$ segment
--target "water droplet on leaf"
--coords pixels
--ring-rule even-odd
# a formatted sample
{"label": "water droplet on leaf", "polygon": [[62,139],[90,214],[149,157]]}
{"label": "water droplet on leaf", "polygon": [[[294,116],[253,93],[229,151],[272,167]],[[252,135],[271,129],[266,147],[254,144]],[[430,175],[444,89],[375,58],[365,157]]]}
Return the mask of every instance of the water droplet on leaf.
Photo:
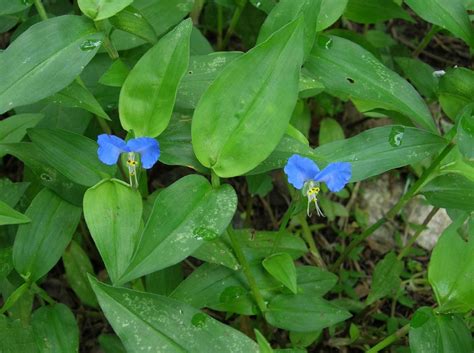
{"label": "water droplet on leaf", "polygon": [[390,145],[394,147],[398,147],[402,145],[405,130],[404,127],[400,126],[396,126],[391,129],[391,131],[389,135],[389,141]]}
{"label": "water droplet on leaf", "polygon": [[210,241],[215,239],[219,237],[219,234],[217,233],[213,230],[208,228],[202,227],[198,227],[193,230],[193,237],[198,240],[203,240]]}
{"label": "water droplet on leaf", "polygon": [[224,289],[219,298],[220,302],[223,303],[230,303],[234,302],[240,298],[241,296],[245,295],[246,292],[244,288],[239,286],[231,286]]}
{"label": "water droplet on leaf", "polygon": [[207,315],[203,313],[198,313],[194,315],[191,320],[192,325],[199,328],[202,328],[205,324],[207,320]]}
{"label": "water droplet on leaf", "polygon": [[80,48],[83,51],[90,51],[95,49],[101,45],[102,43],[102,41],[98,40],[86,40],[81,43]]}

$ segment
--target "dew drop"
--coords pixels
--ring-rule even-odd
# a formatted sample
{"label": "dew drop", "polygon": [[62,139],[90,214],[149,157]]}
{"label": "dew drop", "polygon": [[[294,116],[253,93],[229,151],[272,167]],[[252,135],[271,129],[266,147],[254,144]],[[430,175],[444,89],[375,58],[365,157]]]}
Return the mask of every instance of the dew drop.
{"label": "dew drop", "polygon": [[230,303],[234,302],[240,298],[241,296],[245,295],[245,290],[243,287],[237,286],[231,286],[224,289],[219,298],[220,302],[223,303]]}
{"label": "dew drop", "polygon": [[102,43],[102,41],[98,40],[84,40],[80,45],[80,49],[83,51],[90,51],[95,49],[101,45]]}
{"label": "dew drop", "polygon": [[51,175],[50,177],[50,175],[46,173],[42,173],[40,176],[41,179],[47,182],[51,182],[53,179]]}
{"label": "dew drop", "polygon": [[198,313],[194,315],[191,320],[192,325],[196,327],[201,328],[206,324],[207,319],[207,315],[206,315],[203,313]]}
{"label": "dew drop", "polygon": [[332,47],[333,41],[333,40],[329,38],[326,42],[325,45],[325,49],[330,49]]}
{"label": "dew drop", "polygon": [[204,227],[198,227],[193,230],[193,237],[198,240],[203,240],[210,241],[215,239],[219,237],[219,234],[214,231],[214,230]]}
{"label": "dew drop", "polygon": [[404,133],[405,130],[404,127],[400,126],[396,126],[391,129],[391,131],[389,135],[389,140],[388,140],[391,146],[396,147],[402,146],[401,145],[403,141]]}

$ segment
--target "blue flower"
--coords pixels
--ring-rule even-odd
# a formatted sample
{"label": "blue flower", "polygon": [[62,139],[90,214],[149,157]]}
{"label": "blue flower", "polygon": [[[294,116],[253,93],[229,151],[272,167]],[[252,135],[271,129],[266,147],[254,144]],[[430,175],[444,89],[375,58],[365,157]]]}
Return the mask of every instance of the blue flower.
{"label": "blue flower", "polygon": [[155,139],[147,137],[143,137],[132,139],[126,142],[117,136],[105,134],[98,135],[97,143],[99,144],[98,153],[99,160],[105,164],[110,165],[116,164],[121,153],[129,153],[129,159],[127,163],[135,166],[139,164],[135,159],[135,154],[138,152],[143,168],[148,169],[152,168],[154,164],[158,161],[160,154],[160,149],[159,144]]}
{"label": "blue flower", "polygon": [[316,207],[318,214],[323,215],[317,203],[317,196],[320,190],[319,185],[321,182],[325,182],[330,191],[335,192],[341,191],[351,178],[352,174],[352,167],[350,163],[344,162],[339,162],[331,163],[321,171],[316,163],[310,159],[295,154],[289,158],[284,170],[288,178],[289,183],[293,185],[297,189],[302,190],[304,195],[308,198],[308,215],[309,213],[309,204],[313,201]]}

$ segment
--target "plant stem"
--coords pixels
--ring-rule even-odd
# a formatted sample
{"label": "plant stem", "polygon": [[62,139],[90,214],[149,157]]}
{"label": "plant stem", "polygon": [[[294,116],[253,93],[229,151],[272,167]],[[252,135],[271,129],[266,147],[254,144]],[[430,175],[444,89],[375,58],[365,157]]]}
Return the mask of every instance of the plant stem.
{"label": "plant stem", "polygon": [[240,17],[246,5],[248,0],[241,0],[239,4],[238,3],[231,19],[231,21],[224,38],[222,45],[223,46],[218,49],[222,50],[226,48],[231,37],[234,32],[237,25],[240,19]]}
{"label": "plant stem", "polygon": [[306,215],[304,213],[300,213],[300,215],[298,215],[298,219],[302,227],[302,231],[303,237],[308,245],[310,250],[311,257],[313,258],[316,265],[324,269],[327,267],[318,250],[310,229],[306,219]]}
{"label": "plant stem", "polygon": [[294,202],[292,202],[283,216],[280,223],[278,232],[275,238],[271,253],[271,254],[275,253],[281,239],[281,237],[287,226],[289,222],[295,208],[295,206]]}
{"label": "plant stem", "polygon": [[436,33],[438,33],[440,29],[438,26],[434,25],[433,24],[430,30],[425,36],[413,53],[413,57],[418,57],[418,56],[426,47],[432,39]]}
{"label": "plant stem", "polygon": [[251,271],[250,266],[243,252],[232,226],[229,226],[227,230],[233,249],[245,275],[253,295],[258,307],[263,314],[266,310],[266,304],[260,291],[257,285],[257,283]]}
{"label": "plant stem", "polygon": [[221,5],[217,4],[217,35],[218,33],[217,40],[217,48],[222,48],[223,46],[223,9]]}
{"label": "plant stem", "polygon": [[211,170],[211,183],[214,188],[218,188],[220,185],[220,179],[218,175],[213,171],[215,170]]}
{"label": "plant stem", "polygon": [[33,291],[49,304],[52,305],[56,304],[56,301],[52,298],[49,295],[45,290],[40,287],[35,283],[34,284],[33,282],[31,287]]}
{"label": "plant stem", "polygon": [[431,220],[436,214],[439,210],[439,208],[434,206],[423,222],[422,226],[409,240],[404,248],[403,248],[398,257],[398,260],[400,260],[408,254],[411,248],[416,241],[422,233],[426,228],[426,227]]}
{"label": "plant stem", "polygon": [[334,264],[331,269],[333,271],[340,267],[342,263],[349,254],[367,238],[371,235],[386,222],[396,216],[400,211],[417,192],[423,187],[425,183],[443,160],[455,146],[451,141],[441,152],[438,156],[424,172],[414,185],[400,199],[388,212],[388,213],[354,239],[351,242]]}
{"label": "plant stem", "polygon": [[195,0],[194,6],[191,12],[190,16],[192,19],[194,25],[197,25],[199,22],[199,18],[203,7],[205,2],[205,0]]}
{"label": "plant stem", "polygon": [[410,327],[409,323],[401,328],[393,334],[387,337],[373,347],[366,351],[366,353],[376,353],[395,342],[399,339],[404,336],[409,332]]}
{"label": "plant stem", "polygon": [[34,0],[34,4],[37,11],[40,17],[43,21],[48,19],[48,17],[45,9],[41,1],[42,0]]}
{"label": "plant stem", "polygon": [[95,25],[98,30],[104,33],[104,38],[103,45],[107,52],[109,56],[112,60],[115,60],[119,58],[119,54],[110,39],[109,33],[105,27],[104,22],[105,21],[95,21]]}

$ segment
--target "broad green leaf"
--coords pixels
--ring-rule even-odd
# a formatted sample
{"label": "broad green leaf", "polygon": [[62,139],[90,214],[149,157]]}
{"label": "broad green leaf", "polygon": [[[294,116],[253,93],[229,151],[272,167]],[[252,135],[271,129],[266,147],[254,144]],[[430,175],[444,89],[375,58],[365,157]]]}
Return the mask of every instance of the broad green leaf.
{"label": "broad green leaf", "polygon": [[114,16],[109,19],[110,22],[114,27],[132,34],[149,42],[150,43],[155,44],[158,39],[155,33],[153,28],[143,15],[139,10],[131,6],[129,6],[118,13]]}
{"label": "broad green leaf", "polygon": [[122,343],[118,337],[114,335],[109,335],[101,334],[98,339],[101,348],[104,352],[105,353],[127,353]]}
{"label": "broad green leaf", "polygon": [[93,57],[97,51],[103,37],[102,33],[97,33],[92,23],[83,17],[69,15],[52,18],[33,25],[16,39],[0,56],[0,75],[2,79],[0,83],[0,114],[19,106],[28,104],[38,101],[55,93],[69,85],[80,73]]}
{"label": "broad green leaf", "polygon": [[251,0],[249,1],[252,5],[268,14],[274,7],[277,3],[277,0]]}
{"label": "broad green leaf", "polygon": [[474,102],[474,71],[464,68],[456,68],[447,70],[446,74],[441,77],[439,84],[439,100],[444,112],[454,121],[455,121],[462,110],[469,104]]}
{"label": "broad green leaf", "polygon": [[4,202],[0,200],[0,226],[5,225],[14,224],[18,224],[27,223],[31,221],[28,217],[17,211]]}
{"label": "broad green leaf", "polygon": [[85,187],[72,182],[68,178],[58,171],[57,166],[50,163],[46,155],[37,147],[32,143],[16,143],[4,144],[0,143],[0,154],[9,154],[14,156],[19,159],[32,170],[35,176],[37,177],[41,184],[54,191],[64,199],[76,205],[81,206],[82,204],[82,198],[85,191]]}
{"label": "broad green leaf", "polygon": [[9,143],[20,142],[26,134],[26,130],[35,126],[44,118],[43,114],[18,114],[5,119],[0,122],[0,143]]}
{"label": "broad green leaf", "polygon": [[47,97],[47,101],[51,101],[60,105],[73,108],[81,108],[86,110],[106,120],[111,120],[107,114],[99,103],[89,90],[81,84],[74,80],[71,84],[59,92],[48,98]]}
{"label": "broad green leaf", "polygon": [[86,274],[94,274],[93,266],[86,252],[82,249],[80,245],[73,240],[66,249],[62,257],[67,280],[72,289],[79,298],[81,302],[92,307],[97,307],[98,305],[95,295],[92,290]]}
{"label": "broad green leaf", "polygon": [[258,353],[258,347],[256,343],[240,332],[223,324],[189,305],[179,301],[158,295],[133,291],[128,289],[111,287],[91,278],[91,284],[97,296],[102,309],[113,328],[124,344],[127,352],[153,351],[163,353],[208,352],[211,346],[213,351],[225,353]]}
{"label": "broad green leaf", "polygon": [[434,290],[441,311],[450,313],[455,312],[468,312],[474,310],[474,234],[471,234],[467,242],[458,234],[457,230],[462,224],[467,217],[461,216],[446,229],[437,243],[433,251],[428,270],[428,279]]}
{"label": "broad green leaf", "polygon": [[201,97],[225,66],[239,57],[242,56],[242,52],[216,52],[212,54],[191,56],[188,69],[180,83],[178,90],[176,101],[176,107],[183,109],[195,109]]}
{"label": "broad green leaf", "polygon": [[85,15],[89,17],[95,21],[103,20],[113,16],[122,10],[133,2],[133,0],[78,0],[78,5],[80,9]]}
{"label": "broad green leaf", "polygon": [[130,262],[139,238],[139,230],[142,212],[142,202],[140,193],[125,183],[115,179],[105,180],[93,187],[87,190],[84,196],[84,216],[91,235],[104,262],[112,283],[117,283],[119,279],[124,273]]}
{"label": "broad green leaf", "polygon": [[315,295],[322,296],[328,292],[335,286],[338,280],[337,276],[330,272],[313,266],[297,266],[296,269],[297,276],[298,292],[307,295]]}
{"label": "broad green leaf", "polygon": [[329,143],[340,140],[344,140],[345,136],[344,137],[344,132],[340,124],[335,120],[331,118],[326,118],[321,120],[320,124],[319,139],[319,146]]}
{"label": "broad green leaf", "polygon": [[352,21],[365,24],[370,23],[375,23],[395,18],[398,18],[413,22],[409,15],[398,5],[392,0],[349,0],[344,15],[345,17]]}
{"label": "broad green leaf", "polygon": [[260,174],[256,175],[252,175],[246,176],[246,180],[248,188],[249,193],[253,196],[259,195],[257,196],[265,197],[273,188],[273,181],[271,176],[267,174]]}
{"label": "broad green leaf", "polygon": [[257,43],[261,43],[269,38],[275,32],[301,16],[304,20],[304,45],[305,57],[308,56],[314,44],[316,36],[317,24],[322,0],[302,0],[298,1],[290,0],[280,0],[267,17],[261,28],[257,42]]}
{"label": "broad green leaf", "polygon": [[235,192],[229,184],[214,189],[204,177],[196,175],[189,175],[179,180],[159,193],[155,201],[152,212],[140,236],[140,240],[129,266],[120,279],[121,283],[164,268],[175,264],[183,260],[201,246],[203,242],[217,238],[229,224],[236,209],[237,200]]}
{"label": "broad green leaf", "polygon": [[230,311],[244,315],[252,315],[256,313],[254,302],[247,288],[247,284],[232,270],[222,266],[218,266],[213,264],[205,263],[189,275],[172,293],[171,297],[184,302],[197,308],[202,308],[206,307],[220,311]]}
{"label": "broad green leaf", "polygon": [[322,0],[321,5],[321,11],[320,11],[322,15],[318,17],[317,32],[321,31],[329,27],[337,21],[343,14],[349,0]]}
{"label": "broad green leaf", "polygon": [[67,245],[71,240],[73,234],[79,222],[81,214],[81,209],[72,205],[47,189],[43,189],[40,193],[38,193],[26,211],[25,215],[31,219],[30,223],[19,226],[15,239],[13,247],[13,263],[16,270],[21,274],[29,277],[30,281],[35,281],[47,273],[57,262],[61,257]]}
{"label": "broad green leaf", "polygon": [[394,125],[376,128],[365,131],[351,138],[326,144],[315,149],[315,152],[318,157],[327,162],[345,161],[352,163],[352,181],[362,180],[389,170],[412,164],[421,161],[442,149],[448,142],[439,136],[426,131],[414,128]]}
{"label": "broad green leaf", "polygon": [[429,182],[420,192],[428,199],[429,203],[437,207],[458,209],[468,211],[474,211],[474,205],[473,201],[474,197],[474,182],[461,175],[455,174],[446,174],[437,177]]}
{"label": "broad green leaf", "polygon": [[470,160],[474,160],[474,103],[468,107],[465,108],[459,119],[457,131],[457,145],[461,153],[466,159]]}
{"label": "broad green leaf", "polygon": [[296,295],[279,295],[273,298],[268,305],[268,310],[265,314],[265,317],[270,324],[279,328],[300,332],[306,332],[319,330],[343,321],[351,317],[350,313],[319,297],[309,294],[298,294]]}
{"label": "broad green leaf", "polygon": [[385,66],[372,54],[358,45],[348,40],[334,36],[324,37],[319,38],[305,66],[326,88],[328,92],[341,98],[365,102],[371,109],[380,108],[398,112],[408,117],[416,124],[435,133],[436,128],[431,115],[425,103],[415,89],[405,80]]}
{"label": "broad green leaf", "polygon": [[183,272],[183,267],[181,263],[180,263],[173,266],[154,272],[150,274],[145,277],[146,292],[169,296],[183,280],[184,275]]}
{"label": "broad green leaf", "polygon": [[34,144],[45,156],[50,164],[68,178],[78,184],[86,186],[93,186],[105,177],[109,177],[115,175],[115,166],[108,166],[100,162],[97,156],[97,143],[84,136],[63,130],[55,129],[44,129],[37,128],[28,130],[28,134]]}
{"label": "broad green leaf", "polygon": [[194,4],[194,0],[134,0],[133,6],[137,8],[154,28],[155,32],[158,37],[162,35],[172,27],[180,22],[192,9]]}
{"label": "broad green leaf", "polygon": [[48,306],[39,308],[33,313],[31,323],[36,340],[39,348],[39,352],[44,353],[73,353],[78,352],[79,346],[79,330],[74,315],[66,305],[59,303],[52,306]]}
{"label": "broad green leaf", "polygon": [[474,46],[474,30],[462,0],[405,0],[405,3],[418,15],[423,19],[450,31],[456,36],[462,39],[473,48]]}
{"label": "broad green leaf", "polygon": [[297,286],[296,269],[292,257],[287,253],[282,252],[273,254],[265,258],[262,262],[263,266],[269,274],[270,274],[276,279],[283,284],[294,293],[296,294],[297,290]]}
{"label": "broad green leaf", "polygon": [[13,269],[12,258],[12,249],[11,247],[7,247],[5,248],[1,248],[0,251],[0,282],[2,282],[10,273]]}
{"label": "broad green leaf", "polygon": [[432,99],[436,99],[439,83],[439,79],[433,74],[435,70],[429,65],[418,59],[407,57],[396,57],[395,61],[401,68],[404,75],[416,88],[422,95],[428,98]]}
{"label": "broad green leaf", "polygon": [[454,315],[442,315],[434,313],[432,309],[427,307],[423,307],[417,310],[411,321],[409,335],[410,349],[411,353],[459,353],[463,352],[467,353],[472,351],[472,339],[468,328],[460,316]]}
{"label": "broad green leaf", "polygon": [[20,0],[16,1],[17,0],[0,0],[0,15],[8,15],[17,13],[25,10],[29,8],[33,3],[34,2]]}
{"label": "broad green leaf", "polygon": [[30,185],[30,182],[20,182],[14,183],[7,178],[0,178],[0,200],[1,200],[11,207],[15,207],[20,200],[23,195]]}
{"label": "broad green leaf", "polygon": [[230,245],[221,238],[219,238],[211,241],[207,241],[203,244],[195,251],[193,252],[192,256],[198,259],[209,263],[218,264],[229,268],[235,270],[239,270],[240,266],[238,262]]}
{"label": "broad green leaf", "polygon": [[209,173],[209,170],[200,164],[193,151],[191,140],[191,116],[175,113],[172,117],[169,124],[164,132],[160,135],[159,140],[161,153],[160,158],[160,162],[169,165],[179,165],[188,167],[202,173]]}
{"label": "broad green leaf", "polygon": [[367,305],[370,305],[376,301],[386,296],[395,294],[399,289],[401,282],[400,276],[403,269],[403,263],[399,260],[394,252],[390,252],[380,261],[376,264],[373,274],[371,288],[370,292],[366,300]]}
{"label": "broad green leaf", "polygon": [[254,334],[255,332],[256,339],[259,345],[259,352],[262,353],[272,353],[274,352],[270,344],[266,339],[265,337],[259,330],[255,329],[254,330]]}
{"label": "broad green leaf", "polygon": [[228,177],[240,175],[254,168],[266,158],[277,145],[286,130],[297,100],[299,73],[303,58],[301,21],[297,21],[289,24],[274,34],[266,41],[246,53],[226,66],[202,97],[193,116],[192,132],[193,148],[198,159],[205,167],[211,167],[220,177]]}
{"label": "broad green leaf", "polygon": [[178,86],[188,66],[189,58],[189,44],[192,25],[191,20],[186,20],[165,36],[140,59],[127,77],[121,91],[119,103],[120,120],[124,129],[128,131],[133,131],[136,137],[143,136],[156,137],[166,128],[171,117],[176,98]]}
{"label": "broad green leaf", "polygon": [[18,320],[13,320],[4,315],[0,315],[0,352],[5,353],[41,353],[38,349],[34,334],[30,325],[26,327]]}
{"label": "broad green leaf", "polygon": [[129,67],[120,59],[116,59],[113,63],[105,73],[100,77],[99,82],[100,84],[113,87],[121,87],[125,81],[130,71]]}

